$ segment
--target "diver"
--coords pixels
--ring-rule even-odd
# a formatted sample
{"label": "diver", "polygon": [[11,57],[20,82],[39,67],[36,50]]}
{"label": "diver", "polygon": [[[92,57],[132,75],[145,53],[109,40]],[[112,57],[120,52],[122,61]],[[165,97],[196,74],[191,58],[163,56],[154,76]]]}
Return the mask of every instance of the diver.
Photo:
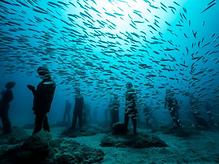
{"label": "diver", "polygon": [[13,94],[12,89],[16,84],[15,82],[11,81],[9,82],[5,85],[5,89],[6,90],[2,91],[1,95],[0,106],[0,117],[2,121],[3,130],[3,134],[7,134],[11,133],[11,125],[8,115],[8,111],[10,107],[10,103],[13,99]]}
{"label": "diver", "polygon": [[31,85],[27,85],[28,89],[31,91],[32,91],[34,97],[33,104],[33,111],[35,115],[35,127],[33,133],[34,134],[38,132],[43,128],[44,130],[49,132],[50,130],[49,126],[48,119],[47,115],[50,110],[54,95],[56,86],[55,82],[53,81],[49,71],[47,67],[43,66],[37,69],[37,72],[40,77],[43,80],[38,84],[37,88]]}
{"label": "diver", "polygon": [[165,108],[169,107],[168,108],[169,112],[173,122],[173,128],[175,129],[182,128],[181,122],[180,122],[178,110],[179,110],[179,105],[177,100],[174,95],[173,91],[172,91],[168,89],[166,91],[165,104]]}
{"label": "diver", "polygon": [[72,130],[73,128],[75,131],[77,120],[78,120],[79,125],[79,129],[82,130],[83,122],[83,112],[84,104],[84,100],[83,96],[82,96],[79,88],[76,88],[75,93],[75,102],[73,114],[72,126]]}
{"label": "diver", "polygon": [[119,101],[118,96],[114,94],[113,97],[112,104],[111,102],[110,108],[111,122],[111,127],[114,126],[112,125],[116,123],[119,122]]}
{"label": "diver", "polygon": [[129,118],[131,118],[133,125],[133,133],[134,135],[137,134],[137,117],[136,100],[136,93],[134,88],[133,87],[132,83],[128,82],[126,85],[127,89],[126,94],[126,105],[124,121],[124,125],[126,130],[128,130],[128,126]]}
{"label": "diver", "polygon": [[65,108],[65,109],[62,122],[64,126],[65,125],[69,125],[71,121],[70,117],[71,109],[71,104],[68,99],[67,101],[66,99]]}

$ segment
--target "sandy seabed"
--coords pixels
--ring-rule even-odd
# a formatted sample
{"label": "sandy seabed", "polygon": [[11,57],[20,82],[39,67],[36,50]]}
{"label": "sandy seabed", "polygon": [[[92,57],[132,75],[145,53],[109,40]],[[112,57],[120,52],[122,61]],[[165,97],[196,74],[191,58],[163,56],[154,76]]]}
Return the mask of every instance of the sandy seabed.
{"label": "sandy seabed", "polygon": [[[97,148],[102,150],[105,154],[104,159],[102,162],[104,164],[162,164],[175,163],[179,164],[183,163],[196,164],[219,164],[219,131],[201,131],[191,136],[186,138],[184,138],[175,136],[171,134],[164,134],[160,132],[155,132],[151,134],[158,136],[168,144],[168,147],[162,148],[142,148],[144,149],[127,148],[105,147],[101,147],[100,144],[101,140],[105,134],[103,133],[91,136],[86,136],[74,138],[71,139],[73,140],[93,148]],[[58,137],[62,130],[57,128],[52,130],[52,134],[54,138]]]}

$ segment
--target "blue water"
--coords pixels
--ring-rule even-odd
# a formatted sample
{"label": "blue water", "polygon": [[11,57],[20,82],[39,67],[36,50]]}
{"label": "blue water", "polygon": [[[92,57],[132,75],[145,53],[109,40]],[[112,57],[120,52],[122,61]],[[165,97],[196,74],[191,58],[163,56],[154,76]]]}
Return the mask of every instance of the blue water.
{"label": "blue water", "polygon": [[6,82],[13,79],[17,84],[14,90],[15,98],[11,105],[10,116],[14,125],[23,125],[33,122],[32,105],[32,96],[26,88],[27,83],[37,85],[40,80],[36,72],[37,67],[46,64],[50,70],[57,85],[55,96],[49,116],[51,124],[60,121],[63,113],[65,100],[68,99],[74,103],[74,85],[80,86],[86,102],[90,107],[97,122],[104,121],[104,111],[107,110],[109,101],[114,92],[120,96],[120,116],[123,120],[125,86],[126,82],[132,82],[137,90],[138,100],[138,110],[141,111],[145,104],[150,105],[153,112],[160,125],[165,125],[166,121],[170,121],[168,110],[163,108],[166,88],[172,88],[175,92],[181,106],[180,114],[186,125],[190,125],[192,121],[190,117],[188,98],[185,94],[189,93],[195,95],[201,102],[200,110],[204,113],[204,102],[209,101],[212,105],[216,120],[218,115],[219,81],[219,35],[218,20],[219,10],[218,3],[202,13],[201,12],[208,7],[209,0],[179,0],[175,3],[171,0],[167,1],[139,0],[83,0],[66,0],[60,1],[36,0],[10,1],[0,1],[0,76],[0,88],[3,89]]}

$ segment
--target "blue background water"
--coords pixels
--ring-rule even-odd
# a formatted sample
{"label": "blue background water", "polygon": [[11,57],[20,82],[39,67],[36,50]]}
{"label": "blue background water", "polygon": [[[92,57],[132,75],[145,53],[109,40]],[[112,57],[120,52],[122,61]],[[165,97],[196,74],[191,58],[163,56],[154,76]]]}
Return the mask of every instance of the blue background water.
{"label": "blue background water", "polygon": [[[181,102],[181,115],[189,115],[188,97],[184,96],[185,91],[200,96],[200,101],[212,101],[214,108],[214,112],[218,114],[219,55],[219,47],[214,48],[219,42],[218,23],[219,8],[217,4],[207,11],[201,14],[201,11],[205,9],[210,1],[206,0],[182,0],[176,1],[180,6],[174,5],[173,1],[148,1],[159,9],[152,8],[144,0],[117,1],[99,0],[93,1],[71,0],[65,1],[67,7],[61,5],[64,9],[48,6],[48,0],[38,0],[33,6],[26,1],[22,1],[30,7],[23,6],[15,0],[10,2],[21,6],[10,5],[0,2],[0,30],[1,34],[0,55],[0,85],[2,89],[8,80],[15,80],[17,84],[14,90],[15,96],[10,112],[10,116],[14,125],[20,125],[33,122],[32,105],[32,94],[25,88],[28,83],[37,85],[40,79],[37,77],[36,70],[39,65],[48,65],[57,84],[57,88],[49,118],[53,123],[59,121],[63,113],[65,100],[69,99],[73,102],[74,85],[79,85],[92,112],[98,121],[104,120],[104,110],[108,108],[108,103],[112,93],[116,93],[120,96],[121,106],[121,119],[124,108],[125,83],[131,80],[138,92],[138,105],[140,110],[144,107],[145,103],[150,104],[154,114],[161,124],[165,124],[169,117],[168,112],[163,106],[166,87],[177,89],[177,97]],[[194,87],[186,80],[191,80],[190,68],[193,62],[190,55],[198,51],[197,56],[204,56],[195,65],[195,74],[203,69],[204,73],[196,76],[197,80]],[[175,15],[170,9],[166,12],[160,8],[161,2],[167,6],[172,6],[176,7]],[[160,34],[165,41],[171,41],[174,46],[167,42],[163,44],[151,44],[156,41],[153,37],[161,39]],[[180,13],[185,13],[187,20],[183,19],[182,27],[175,26],[181,20]],[[49,13],[44,14],[33,11],[37,5]],[[197,45],[204,37],[204,44],[211,42],[208,46],[200,49]],[[165,48],[176,48],[180,51],[164,51]],[[133,21],[139,21],[144,23],[135,23],[135,29],[129,24]],[[148,64],[151,68],[141,68],[138,64]],[[159,22],[160,29],[153,24],[155,19]],[[192,30],[197,31],[197,39],[193,37]],[[69,17],[69,14],[75,14],[81,18]],[[208,51],[217,51],[213,54],[204,54]],[[170,72],[163,68],[169,68],[175,70]],[[158,30],[154,30],[147,25],[152,25]],[[183,7],[187,10],[187,14],[183,11]],[[11,26],[6,23],[16,23]],[[170,23],[171,28],[164,22]],[[135,11],[142,12],[137,15]],[[170,28],[174,34],[169,33]],[[189,37],[186,39],[184,33]],[[186,46],[189,51],[187,55]],[[170,60],[175,59],[175,61],[163,61]],[[123,15],[116,15],[115,12]],[[107,13],[113,14],[113,16],[108,15]],[[189,20],[192,21],[189,27]],[[192,48],[193,43],[197,44]],[[185,117],[188,121],[190,117]],[[159,15],[160,19],[155,17]],[[172,80],[169,78],[178,78]]]}

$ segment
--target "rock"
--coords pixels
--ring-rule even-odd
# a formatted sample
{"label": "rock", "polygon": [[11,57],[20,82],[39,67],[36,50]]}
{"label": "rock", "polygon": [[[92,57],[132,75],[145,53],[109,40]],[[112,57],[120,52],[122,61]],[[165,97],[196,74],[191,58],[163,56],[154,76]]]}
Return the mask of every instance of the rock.
{"label": "rock", "polygon": [[127,130],[124,125],[125,124],[119,122],[114,124],[113,125],[112,130],[112,134],[117,135],[126,135],[127,134]]}
{"label": "rock", "polygon": [[135,136],[133,135],[108,135],[104,136],[102,140],[100,145],[104,147],[125,147],[140,148],[157,147],[166,147],[167,145],[166,143],[157,137],[156,136],[152,136],[143,134],[139,134]]}
{"label": "rock", "polygon": [[7,145],[16,144],[23,142],[24,140],[28,138],[28,136],[24,129],[19,128],[15,127],[16,128],[13,128],[11,133],[9,134],[0,134],[0,145],[7,144]]}
{"label": "rock", "polygon": [[25,141],[21,147],[23,154],[21,154],[20,158],[25,159],[27,155],[29,159],[30,156],[35,162],[35,160],[39,160],[41,161],[45,159],[52,153],[52,149],[50,145],[52,141],[51,142],[51,137],[49,133],[47,132],[42,131],[30,137]]}
{"label": "rock", "polygon": [[55,164],[61,164],[65,163],[72,164],[81,163],[85,164],[90,163],[95,163],[99,162],[103,160],[104,155],[103,151],[96,149],[91,148],[80,144],[71,140],[63,140],[61,143],[59,148],[58,149],[58,154],[57,152],[54,162],[55,160]]}
{"label": "rock", "polygon": [[36,134],[30,137],[21,144],[15,147],[10,149],[3,154],[0,158],[0,164],[3,160],[5,164],[6,163],[11,164],[22,163],[40,163],[38,164],[44,163],[48,163],[48,161],[47,161],[52,154],[52,149],[50,146],[51,138],[49,134],[45,132],[42,131],[42,132]]}
{"label": "rock", "polygon": [[104,155],[104,154],[101,150],[95,149],[85,146],[66,138],[52,140],[50,134],[42,131],[42,132],[36,134],[30,137],[23,143],[14,147],[7,149],[6,147],[4,153],[1,153],[0,159],[0,163],[9,164],[31,163],[32,164],[71,164],[80,163],[84,164],[89,163],[95,163],[99,162],[103,159]]}

